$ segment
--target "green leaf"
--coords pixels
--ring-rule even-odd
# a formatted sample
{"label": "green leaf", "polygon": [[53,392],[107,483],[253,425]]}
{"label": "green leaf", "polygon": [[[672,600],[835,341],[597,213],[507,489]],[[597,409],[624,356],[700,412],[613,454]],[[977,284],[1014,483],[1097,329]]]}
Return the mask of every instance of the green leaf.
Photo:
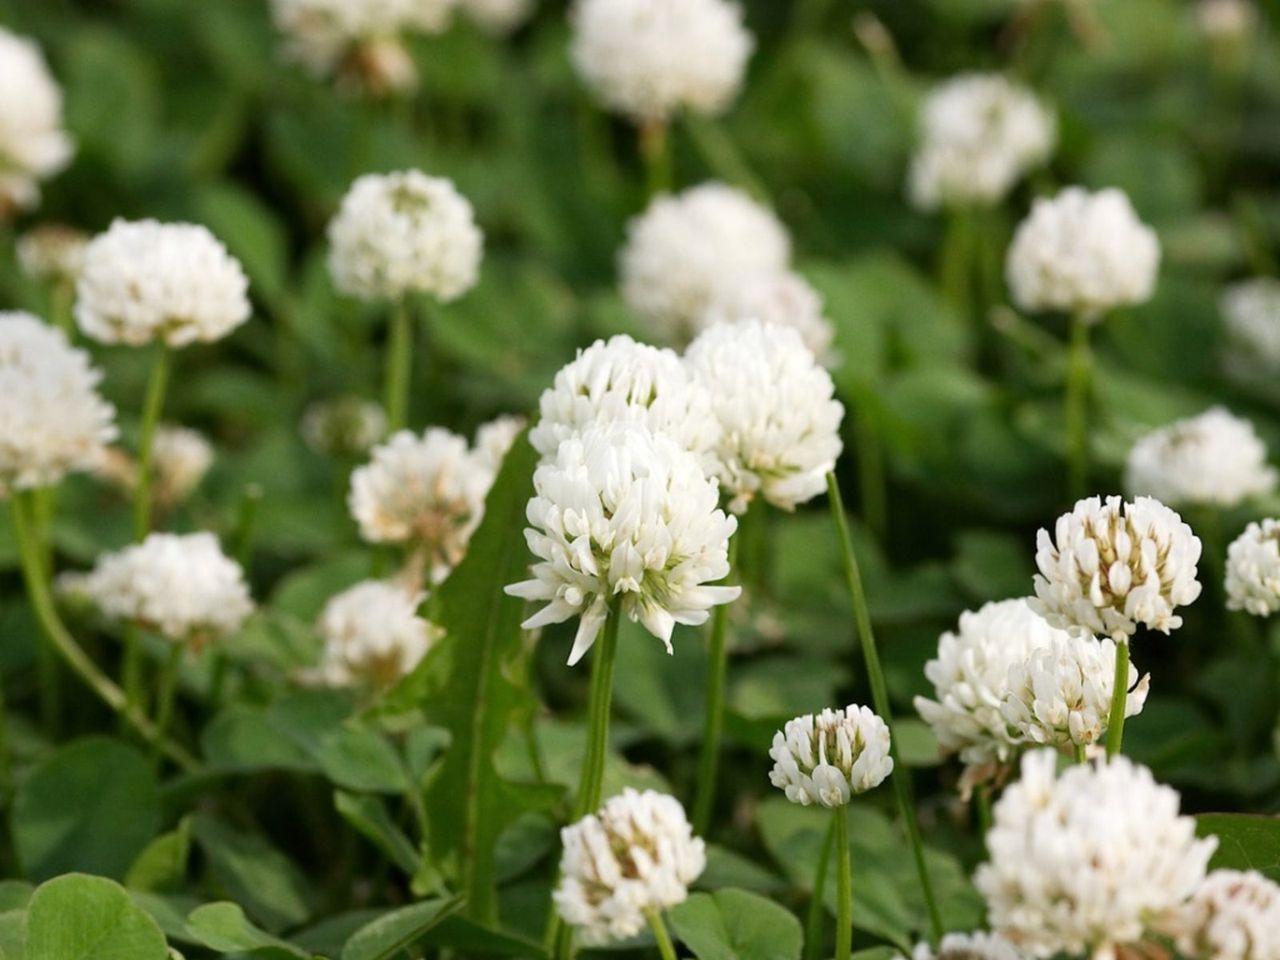
{"label": "green leaf", "polygon": [[171,889],[179,885],[185,876],[188,864],[191,842],[191,817],[185,817],[174,830],[157,837],[139,855],[130,868],[125,878],[125,885],[132,890],[161,891]]}
{"label": "green leaf", "polygon": [[25,908],[8,910],[0,912],[0,960],[25,960],[25,945],[27,914]]}
{"label": "green leaf", "polygon": [[38,764],[16,792],[12,817],[14,840],[25,874],[38,880],[78,870],[121,879],[137,855],[154,836],[160,824],[159,792],[152,766],[138,750],[104,736],[79,740],[63,747]]}
{"label": "green leaf", "polygon": [[261,930],[252,924],[238,904],[227,902],[219,902],[204,905],[191,912],[186,921],[187,934],[201,944],[220,953],[254,952],[263,959],[277,956],[309,958],[310,954]]}
{"label": "green leaf", "polygon": [[462,906],[460,897],[447,900],[430,900],[385,914],[358,930],[343,947],[341,960],[389,960],[401,952],[412,948],[439,923]]}
{"label": "green leaf", "polygon": [[287,245],[284,229],[274,213],[252,194],[228,184],[206,186],[195,197],[197,215],[243,264],[257,294],[278,306],[285,292],[287,277]]}
{"label": "green leaf", "polygon": [[214,874],[232,898],[243,905],[249,916],[272,932],[304,922],[310,915],[310,894],[305,879],[291,861],[263,838],[235,831],[206,816],[197,814],[193,821],[193,832]]}
{"label": "green leaf", "polygon": [[484,520],[472,539],[465,559],[436,594],[440,622],[448,633],[415,670],[387,695],[387,709],[408,712],[421,709],[427,722],[449,731],[451,743],[427,790],[427,807],[430,812],[430,848],[434,857],[457,873],[468,916],[488,925],[497,919],[495,847],[504,828],[529,809],[545,808],[559,796],[559,789],[514,783],[500,776],[493,761],[519,712],[534,707],[528,688],[514,683],[509,672],[524,655],[521,627],[523,603],[504,594],[504,586],[527,577],[528,556],[522,539],[511,534],[522,526],[536,456],[523,435],[516,440],[487,499]]}
{"label": "green leaf", "polygon": [[419,856],[413,845],[396,823],[383,801],[376,796],[358,795],[337,791],[334,798],[335,808],[346,821],[387,856],[407,875],[413,876],[419,867]]}
{"label": "green leaf", "polygon": [[1209,865],[1214,869],[1256,870],[1280,882],[1280,817],[1240,814],[1223,814],[1213,813],[1196,816],[1197,834],[1202,837],[1213,835],[1218,837],[1219,845]]}
{"label": "green leaf", "polygon": [[80,874],[70,874],[45,883],[33,895],[27,912],[26,960],[168,960],[168,951],[163,933],[153,919],[132,901],[124,889],[112,880]]}
{"label": "green leaf", "polygon": [[679,939],[701,960],[798,960],[803,944],[803,929],[797,918],[784,908],[761,896],[742,890],[731,888],[717,891],[713,894],[698,893],[670,911],[669,920]]}

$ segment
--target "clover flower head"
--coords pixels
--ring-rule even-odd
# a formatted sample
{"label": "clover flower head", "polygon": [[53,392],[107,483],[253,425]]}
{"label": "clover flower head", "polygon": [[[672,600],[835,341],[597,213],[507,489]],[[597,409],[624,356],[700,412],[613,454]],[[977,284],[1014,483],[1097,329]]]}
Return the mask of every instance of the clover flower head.
{"label": "clover flower head", "polygon": [[489,33],[499,35],[511,33],[524,24],[534,13],[534,0],[461,0],[461,11],[478,26]]}
{"label": "clover flower head", "polygon": [[62,170],[73,156],[73,143],[63,128],[63,102],[61,90],[50,72],[40,49],[34,42],[0,27],[0,89],[5,93],[0,99],[0,221],[15,211],[34,207],[40,199],[39,183]]}
{"label": "clover flower head", "polygon": [[1210,872],[1188,901],[1176,908],[1159,924],[1161,932],[1173,939],[1180,953],[1198,960],[1275,960],[1280,957],[1280,885],[1257,872],[1221,869]]}
{"label": "clover flower head", "polygon": [[789,270],[752,271],[718,287],[708,304],[698,326],[700,332],[718,323],[733,323],[751,320],[795,328],[808,349],[819,359],[829,364],[835,331],[831,322],[825,315],[822,297],[802,275]]}
{"label": "clover flower head", "polygon": [[304,412],[300,425],[301,435],[307,446],[317,453],[339,457],[351,457],[365,453],[387,435],[387,416],[379,404],[354,395],[313,402]]}
{"label": "clover flower head", "polygon": [[827,709],[816,715],[807,714],[788,721],[783,730],[775,733],[769,756],[775,761],[770,776],[771,783],[784,791],[788,800],[806,806],[816,804],[834,809],[849,803],[853,795],[875,788],[894,770],[894,764],[890,754],[890,731],[883,720],[866,706],[850,705],[843,710]]}
{"label": "clover flower head", "polygon": [[1220,312],[1225,328],[1224,364],[1228,372],[1239,379],[1272,381],[1280,370],[1280,279],[1261,277],[1235,283],[1226,289],[1220,300]]}
{"label": "clover flower head", "polygon": [[46,223],[33,228],[20,237],[15,248],[19,265],[26,276],[41,283],[74,285],[83,269],[85,251],[89,238],[85,233],[75,228],[55,223]]}
{"label": "clover flower head", "polygon": [[1250,523],[1244,532],[1229,546],[1225,584],[1229,609],[1246,611],[1256,616],[1269,616],[1280,611],[1280,520],[1267,519],[1261,522]]}
{"label": "clover flower head", "polygon": [[373,689],[385,689],[412,671],[445,631],[417,614],[422,598],[391,582],[367,579],[330,598],[320,615],[318,627],[325,644],[318,676],[326,685],[338,687],[358,686]]}
{"label": "clover flower head", "polygon": [[[919,943],[912,952],[910,960],[1023,960],[1022,955],[1015,947],[998,934],[979,931],[971,933],[951,933],[944,935],[936,948],[927,943]],[[895,960],[907,960],[900,955]]]}

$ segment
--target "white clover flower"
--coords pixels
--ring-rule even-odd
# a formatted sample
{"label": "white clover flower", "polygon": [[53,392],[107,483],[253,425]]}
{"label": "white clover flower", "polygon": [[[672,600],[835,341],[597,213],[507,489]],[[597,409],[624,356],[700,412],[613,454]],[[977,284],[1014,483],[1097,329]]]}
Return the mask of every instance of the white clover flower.
{"label": "white clover flower", "polygon": [[732,498],[731,509],[742,513],[756,496],[788,511],[826,490],[825,475],[833,469],[843,447],[839,431],[845,408],[834,397],[834,385],[828,372],[819,365],[794,328],[751,322],[711,326],[694,341],[686,355],[686,363],[711,394],[713,410],[723,430],[713,450],[721,486]]}
{"label": "white clover flower", "polygon": [[1227,342],[1224,359],[1228,372],[1245,379],[1261,377],[1271,379],[1280,369],[1280,281],[1266,276],[1234,284],[1227,288],[1220,301],[1220,312],[1224,322]]}
{"label": "white clover flower", "polygon": [[62,92],[49,70],[39,47],[32,41],[0,27],[0,219],[15,209],[31,208],[37,204],[40,196],[39,183],[63,169],[71,159],[74,146],[62,127]]}
{"label": "white clover flower", "polygon": [[1161,252],[1155,232],[1138,219],[1126,194],[1112,187],[1092,194],[1078,187],[1068,187],[1051,199],[1037,198],[1030,214],[1018,227],[1007,255],[1006,274],[1013,298],[1018,307],[1030,311],[1055,310],[1070,313],[1088,322],[1097,322],[1108,309],[1145,302],[1153,295]]}
{"label": "white clover flower", "polygon": [[1196,960],[1280,960],[1280,886],[1256,871],[1219,870],[1211,871],[1189,900],[1175,910],[1159,925],[1161,932],[1173,939],[1180,953]]}
{"label": "white clover flower", "polygon": [[1266,464],[1267,450],[1250,422],[1234,416],[1223,407],[1215,407],[1198,416],[1181,420],[1147,434],[1136,442],[1128,455],[1125,472],[1126,493],[1148,495],[1172,505],[1208,505],[1231,508],[1250,498],[1268,495],[1276,488],[1277,471]]}
{"label": "white clover flower", "polygon": [[[1022,954],[1011,944],[998,934],[979,931],[971,933],[949,933],[944,936],[936,949],[928,943],[919,943],[912,952],[910,960],[1022,960]],[[907,960],[900,955],[894,960]]]}
{"label": "white clover flower", "polygon": [[663,195],[654,199],[643,213],[628,224],[626,243],[619,255],[622,293],[628,307],[664,339],[684,343],[699,329],[702,317],[720,287],[751,273],[787,270],[791,244],[785,228],[773,213],[742,192],[714,181],[689,189],[676,196]]}
{"label": "white clover flower", "polygon": [[197,648],[207,642],[236,632],[254,609],[240,566],[223,554],[216,536],[203,532],[186,535],[152,533],[141,543],[101,557],[88,577],[86,588],[103,614],[110,618],[139,625],[177,643],[190,643]]}
{"label": "white clover flower", "polygon": [[76,318],[82,333],[101,342],[139,346],[160,338],[170,347],[183,347],[197,341],[210,342],[224,337],[249,318],[248,281],[240,264],[204,226],[183,223],[163,224],[153,220],[130,222],[117,219],[106,232],[95,237],[86,247],[82,272],[77,282]]}
{"label": "white clover flower", "polygon": [[28,313],[0,311],[0,498],[12,490],[23,490],[57,483],[67,472],[94,469],[107,444],[115,439],[114,408],[97,393],[102,374],[92,366],[86,352],[70,346],[64,334]]}
{"label": "white clover flower", "polygon": [[1183,623],[1173,610],[1196,600],[1202,590],[1195,571],[1201,554],[1201,542],[1177,513],[1153,498],[1139,497],[1129,504],[1114,496],[1104,499],[1093,497],[1078,501],[1072,511],[1059,517],[1052,540],[1047,529],[1038,531],[1034,606],[1051,624],[1074,632],[1109,636],[1118,641],[1132,636],[1140,625],[1168,634]]}
{"label": "white clover flower", "polygon": [[1248,39],[1257,22],[1258,12],[1252,0],[1199,0],[1196,6],[1195,15],[1196,24],[1203,35],[1213,43],[1232,45],[1242,43]]}
{"label": "white clover flower", "polygon": [[1044,958],[1061,954],[1114,957],[1114,948],[1142,940],[1150,921],[1186,900],[1202,882],[1216,839],[1196,840],[1194,818],[1179,815],[1180,798],[1175,790],[1158,784],[1148,770],[1119,755],[1104,766],[1076,765],[1055,776],[1056,753],[1045,749],[1024,755],[1020,780],[1008,787],[994,808],[994,825],[985,838],[991,859],[978,867],[973,881],[986,900],[991,927],[1031,957]]}
{"label": "white clover flower", "polygon": [[53,284],[74,284],[83,268],[85,250],[89,237],[78,229],[60,224],[49,223],[36,226],[20,237],[16,245],[16,252],[19,265],[25,275],[39,282]]}
{"label": "white clover flower", "polygon": [[644,345],[623,334],[606,341],[596,341],[556,374],[553,386],[544,391],[539,401],[540,419],[530,433],[530,442],[546,463],[554,459],[560,443],[591,425],[623,421],[641,423],[653,431],[669,436],[679,447],[699,455],[708,471],[714,469],[715,460],[708,455],[720,438],[720,425],[713,412],[710,394],[672,350]]}
{"label": "white clover flower", "polygon": [[808,349],[824,363],[829,356],[835,333],[832,323],[825,315],[822,297],[804,277],[789,269],[750,272],[718,286],[698,323],[699,332],[719,323],[731,323],[753,320],[795,328]]}
{"label": "white clover flower", "polygon": [[[1116,644],[1109,638],[1101,639],[1058,631],[1050,643],[1033,651],[1028,658],[1011,666],[1008,679],[1009,691],[1002,705],[1001,712],[1013,735],[1019,742],[1063,748],[1087,747],[1100,741],[1107,731],[1114,683]],[[1141,676],[1131,662],[1128,669],[1126,717],[1137,715],[1145,705],[1150,676]]]}
{"label": "white clover flower", "polygon": [[571,56],[579,75],[605,105],[639,123],[665,122],[679,107],[713,115],[724,110],[738,93],[754,41],[743,25],[741,8],[727,0],[577,0],[570,15],[573,32]]}
{"label": "white clover flower", "polygon": [[508,586],[506,593],[546,605],[523,623],[526,630],[581,617],[568,662],[575,665],[592,645],[606,619],[611,602],[620,602],[622,614],[640,623],[670,650],[674,624],[699,625],[707,621],[709,608],[738,598],[738,586],[708,586],[729,574],[728,544],[738,522],[718,509],[719,492],[715,483],[706,477],[695,455],[680,448],[673,440],[636,423],[619,421],[590,427],[560,443],[554,460],[541,465],[534,474],[535,495],[528,503],[526,541],[538,561],[532,566],[532,579]]}
{"label": "white clover flower", "polygon": [[472,206],[450,181],[413,170],[383,175],[369,174],[355,180],[327,230],[330,244],[329,267],[336,286],[344,293],[364,299],[399,299],[412,292],[426,293],[442,302],[454,301],[477,283],[484,239],[474,220]]}
{"label": "white clover flower", "polygon": [[317,624],[325,643],[322,662],[317,672],[324,684],[337,687],[359,686],[376,689],[388,688],[415,668],[444,630],[418,615],[418,608],[423,598],[389,582],[368,579],[328,599]]}
{"label": "white clover flower", "polygon": [[890,753],[890,730],[883,720],[866,706],[849,705],[843,711],[827,709],[816,715],[807,714],[788,721],[783,730],[775,733],[769,755],[774,762],[769,781],[784,792],[789,801],[806,806],[814,804],[834,808],[849,803],[853,795],[875,788],[892,773],[894,766]]}
{"label": "white clover flower", "polygon": [[1246,611],[1256,616],[1269,616],[1280,611],[1280,520],[1268,519],[1261,522],[1250,523],[1246,529],[1228,548],[1225,584],[1229,609]]}
{"label": "white clover flower", "polygon": [[935,699],[915,697],[915,709],[930,727],[944,752],[957,753],[964,763],[975,766],[1010,760],[1022,740],[1003,717],[1002,708],[1012,689],[1009,676],[1011,668],[1028,660],[1036,650],[1051,647],[1055,640],[1067,638],[1066,632],[1051,626],[1033,610],[1027,598],[985,603],[979,610],[961,613],[957,632],[945,632],[939,639],[937,657],[925,663],[924,674],[933,685]]}
{"label": "white clover flower", "polygon": [[646,926],[648,911],[663,911],[685,901],[689,887],[706,868],[705,843],[694,835],[681,804],[672,797],[649,790],[639,792],[629,788],[608,800],[600,811],[562,829],[561,881],[552,895],[555,906],[563,921],[577,928],[585,945],[600,945],[634,936]]}
{"label": "white clover flower", "polygon": [[908,184],[912,202],[921,209],[930,210],[945,206],[989,206],[999,203],[1022,177],[1049,158],[1056,142],[1056,118],[1032,92],[998,74],[964,73],[945,81],[928,94],[921,113],[921,143],[911,163]]}
{"label": "white clover flower", "polygon": [[199,432],[182,426],[162,425],[156,431],[153,441],[154,497],[163,506],[170,506],[184,501],[199,484],[214,462],[214,450],[209,441]]}
{"label": "white clover flower", "polygon": [[507,454],[526,425],[525,418],[512,415],[502,415],[477,428],[475,443],[475,456],[493,475],[495,479]]}
{"label": "white clover flower", "polygon": [[392,435],[386,443],[374,448],[370,462],[352,472],[348,505],[360,528],[361,535],[367,542],[408,544],[419,552],[428,577],[438,583],[463,557],[470,538],[483,516],[484,500],[496,476],[487,458],[469,448],[466,439],[441,428],[430,428],[420,435],[405,430]]}
{"label": "white clover flower", "polygon": [[387,416],[379,404],[356,396],[343,396],[334,399],[317,401],[306,407],[300,425],[300,432],[305,443],[315,452],[326,455],[347,457],[365,453],[387,435]]}
{"label": "white clover flower", "polygon": [[531,17],[534,11],[534,0],[461,0],[461,8],[468,18],[484,30],[492,34],[507,34],[519,28]]}

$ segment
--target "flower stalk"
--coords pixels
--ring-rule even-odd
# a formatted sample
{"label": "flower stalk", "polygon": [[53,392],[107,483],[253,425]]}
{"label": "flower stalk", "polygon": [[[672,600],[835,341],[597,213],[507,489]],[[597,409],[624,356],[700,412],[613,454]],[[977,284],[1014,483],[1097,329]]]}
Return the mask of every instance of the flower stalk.
{"label": "flower stalk", "polygon": [[662,960],[678,960],[678,955],[661,913],[654,909],[646,911],[646,915],[655,938]]}
{"label": "flower stalk", "polygon": [[1072,317],[1065,399],[1065,418],[1069,467],[1069,493],[1073,501],[1086,495],[1088,488],[1089,465],[1088,460],[1088,413],[1091,384],[1092,359],[1089,339],[1090,323],[1079,315]]}
{"label": "flower stalk", "polygon": [[1121,750],[1127,702],[1129,667],[1129,645],[1127,639],[1120,639],[1116,643],[1115,669],[1113,690],[1106,741],[1106,750],[1108,759],[1115,757]]}
{"label": "flower stalk", "polygon": [[392,306],[386,359],[385,384],[385,401],[388,429],[391,434],[403,429],[407,425],[413,349],[413,334],[412,313],[407,298],[402,296]]}
{"label": "flower stalk", "polygon": [[851,954],[852,932],[852,915],[853,903],[847,805],[843,804],[834,808],[833,812],[837,870],[837,909],[835,951],[835,960],[849,960]]}
{"label": "flower stalk", "polygon": [[646,172],[646,194],[650,198],[672,190],[673,174],[669,127],[667,121],[662,119],[653,119],[643,122],[639,128],[639,146]]}
{"label": "flower stalk", "polygon": [[171,367],[171,353],[164,341],[156,341],[143,408],[137,471],[137,482],[134,494],[134,541],[139,542],[145,538],[151,529],[153,475],[154,471],[154,439],[164,404]]}
{"label": "flower stalk", "polygon": [[572,818],[575,822],[598,809],[601,805],[604,773],[607,756],[613,682],[616,659],[617,641],[621,615],[619,602],[615,599],[610,605],[606,620],[594,652],[589,701],[587,750]]}

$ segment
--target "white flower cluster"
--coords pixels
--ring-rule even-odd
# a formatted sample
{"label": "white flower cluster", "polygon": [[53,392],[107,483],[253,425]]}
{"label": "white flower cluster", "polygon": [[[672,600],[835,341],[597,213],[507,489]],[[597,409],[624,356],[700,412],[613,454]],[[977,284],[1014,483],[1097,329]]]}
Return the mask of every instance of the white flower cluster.
{"label": "white flower cluster", "polygon": [[747,273],[715,289],[705,311],[697,323],[698,332],[720,323],[739,323],[754,319],[773,325],[795,328],[808,349],[825,364],[831,361],[830,352],[835,333],[832,323],[825,315],[822,297],[803,276],[789,269]]}
{"label": "white flower cluster", "polygon": [[426,654],[434,642],[444,635],[443,629],[419,616],[417,610],[423,596],[412,594],[395,583],[368,579],[330,598],[320,616],[318,625],[325,644],[318,677],[328,685],[338,687],[358,686],[373,689],[386,689],[412,671]]}
{"label": "white flower cluster", "polygon": [[502,415],[482,425],[477,430],[475,442],[475,454],[481,464],[496,478],[506,457],[520,433],[525,427],[527,423],[523,417],[511,415]]}
{"label": "white flower cluster", "polygon": [[1125,472],[1126,491],[1131,495],[1147,495],[1172,505],[1211,505],[1219,507],[1233,507],[1248,499],[1269,494],[1276,488],[1277,471],[1266,464],[1267,449],[1249,421],[1234,416],[1223,407],[1215,407],[1198,416],[1178,421],[1145,435],[1136,442],[1128,455]]}
{"label": "white flower cluster", "polygon": [[713,181],[687,190],[676,196],[660,195],[627,228],[627,241],[619,256],[622,294],[629,308],[666,340],[683,344],[704,325],[704,315],[722,287],[756,274],[773,274],[788,269],[791,244],[785,228],[774,214],[740,191]]}
{"label": "white flower cluster", "polygon": [[0,27],[0,137],[0,219],[13,210],[33,207],[40,199],[39,182],[65,168],[73,153],[72,142],[62,128],[62,92],[51,75],[39,47],[32,41]]}
{"label": "white flower cluster", "polygon": [[1248,39],[1258,19],[1258,12],[1253,0],[1200,0],[1196,5],[1195,18],[1197,26],[1203,35],[1212,43],[1230,45],[1242,43]]}
{"label": "white flower cluster", "polygon": [[317,453],[340,457],[347,457],[363,454],[386,436],[388,418],[380,405],[357,396],[343,396],[334,399],[317,401],[306,407],[300,425],[300,431],[305,444]]}
{"label": "white flower cluster", "polygon": [[107,231],[94,238],[85,249],[83,268],[77,284],[76,318],[82,333],[101,342],[139,346],[160,338],[170,347],[182,347],[197,341],[212,342],[225,336],[249,318],[248,281],[240,264],[204,226],[180,223],[164,224],[151,220],[132,222],[116,220]]}
{"label": "white flower cluster", "polygon": [[714,450],[721,486],[731,498],[731,509],[741,513],[756,496],[789,511],[825,490],[825,478],[843,449],[839,431],[844,412],[842,404],[834,398],[834,383],[826,370],[819,366],[795,329],[751,321],[737,324],[717,324],[700,335],[689,348],[685,359],[697,379],[707,387],[721,431]]}
{"label": "white flower cluster", "polygon": [[1133,635],[1140,625],[1166,633],[1182,625],[1174,609],[1192,603],[1201,593],[1196,567],[1201,555],[1201,542],[1177,513],[1158,501],[1144,496],[1127,503],[1115,496],[1104,499],[1093,497],[1078,501],[1073,510],[1058,519],[1053,538],[1044,528],[1038,532],[1036,561],[1039,572],[1035,578],[1036,610],[1054,626],[1089,635],[1104,635],[1120,641]]}
{"label": "white flower cluster", "polygon": [[[208,440],[198,432],[181,426],[160,425],[155,432],[152,450],[152,499],[159,509],[168,509],[183,501],[194,491],[213,463],[214,451]],[[135,459],[122,450],[112,448],[105,451],[96,468],[97,475],[126,492],[136,490],[138,468]]]}
{"label": "white flower cluster", "polygon": [[676,906],[687,898],[689,886],[706,867],[705,842],[694,836],[681,804],[672,797],[649,790],[638,792],[629,788],[606,802],[599,812],[562,829],[561,881],[552,896],[557,910],[565,922],[577,928],[585,945],[600,945],[634,936],[646,926],[646,913]]}
{"label": "white flower cluster", "polygon": [[75,284],[83,268],[85,250],[89,237],[80,230],[60,224],[43,224],[32,229],[20,237],[16,245],[16,252],[19,265],[25,275],[36,281],[52,284]]}
{"label": "white flower cluster", "polygon": [[572,11],[572,59],[580,76],[606,106],[640,123],[664,121],[680,107],[706,113],[718,113],[727,107],[739,89],[754,40],[743,26],[741,8],[727,0],[578,0]]}
{"label": "white flower cluster", "polygon": [[399,299],[412,292],[425,293],[444,303],[457,299],[476,284],[483,248],[483,235],[474,220],[472,207],[449,180],[412,170],[383,175],[370,174],[359,177],[349,189],[327,230],[330,244],[329,268],[337,287],[343,292],[364,299]]}
{"label": "white flower cluster", "polygon": [[487,32],[495,34],[505,34],[516,30],[530,18],[534,10],[534,0],[461,0],[461,9],[472,21]]}
{"label": "white flower cluster", "polygon": [[1051,199],[1037,198],[1028,218],[1019,225],[1007,255],[1006,274],[1015,304],[1027,311],[1056,310],[1072,314],[1086,321],[1097,322],[1108,309],[1145,302],[1153,295],[1161,251],[1155,233],[1138,219],[1126,194],[1114,188],[1092,193],[1078,187],[1068,187]]}
{"label": "white flower cluster", "polygon": [[1220,301],[1220,312],[1224,321],[1227,345],[1224,359],[1229,372],[1243,378],[1265,377],[1271,380],[1280,368],[1280,280],[1262,277],[1233,284],[1226,289]]}
{"label": "white flower cluster", "polygon": [[1221,869],[1211,872],[1187,902],[1174,911],[1161,925],[1161,931],[1173,939],[1180,953],[1196,960],[1280,960],[1280,886],[1258,872]]}
{"label": "white flower cluster", "polygon": [[1077,765],[1055,776],[1056,753],[1034,750],[1023,758],[1021,779],[1008,787],[994,808],[994,823],[986,838],[990,859],[979,867],[973,880],[986,901],[992,927],[1031,957],[1045,958],[1059,954],[1113,956],[1112,948],[1141,941],[1150,920],[1176,907],[1192,895],[1204,879],[1207,862],[1217,844],[1215,839],[1196,840],[1194,819],[1179,815],[1180,798],[1174,790],[1156,783],[1149,771],[1120,755],[1102,766]]}
{"label": "white flower cluster", "polygon": [[[972,933],[951,933],[944,936],[936,948],[927,943],[919,943],[912,952],[910,960],[1022,960],[1022,954],[1011,944],[998,934],[979,931]],[[900,955],[895,960],[907,960]]]}
{"label": "white flower cluster", "polygon": [[1280,611],[1280,520],[1268,519],[1261,522],[1250,523],[1246,529],[1228,548],[1225,586],[1228,598],[1228,609],[1243,610],[1257,616],[1268,616]]}
{"label": "white flower cluster", "polygon": [[554,459],[540,465],[534,476],[535,495],[528,503],[526,541],[538,561],[532,567],[532,579],[508,586],[507,593],[546,605],[523,623],[526,630],[581,617],[568,664],[575,664],[593,644],[606,619],[611,602],[619,602],[623,614],[640,623],[671,650],[670,641],[675,624],[698,625],[706,621],[710,607],[737,599],[739,586],[707,586],[729,574],[728,542],[738,523],[718,509],[719,489],[705,474],[695,454],[681,448],[670,438],[631,421],[592,425],[559,443]]}
{"label": "white flower cluster", "polygon": [[816,715],[807,714],[787,722],[783,731],[775,732],[769,755],[775,761],[770,776],[771,783],[784,791],[789,801],[807,806],[814,804],[834,808],[848,804],[853,795],[876,787],[893,772],[894,766],[890,753],[890,731],[883,719],[865,706],[849,705],[843,711],[827,709]]}
{"label": "white flower cluster", "polygon": [[402,430],[372,450],[371,461],[352,472],[348,505],[360,528],[361,535],[367,542],[407,544],[421,551],[428,578],[437,583],[462,559],[470,538],[482,518],[485,499],[496,476],[493,443],[482,449],[471,449],[464,438],[442,428],[429,428],[421,435]]}
{"label": "white flower cluster", "polygon": [[910,197],[916,206],[929,211],[941,207],[987,206],[999,203],[1022,177],[1048,159],[1056,142],[1056,122],[1053,113],[1030,91],[998,74],[965,73],[947,80],[929,94],[921,114],[921,143],[911,163],[908,182]]}
{"label": "white flower cluster", "polygon": [[104,615],[123,622],[135,623],[176,643],[190,643],[196,647],[237,631],[254,608],[239,565],[224,555],[217,539],[212,533],[203,532],[186,535],[152,533],[141,543],[101,557],[84,583],[84,588]]}
{"label": "white flower cluster", "polygon": [[0,497],[11,491],[56,484],[67,472],[93,469],[106,447],[115,437],[114,408],[97,393],[102,374],[91,366],[88,354],[69,345],[63,333],[28,313],[0,311]]}

